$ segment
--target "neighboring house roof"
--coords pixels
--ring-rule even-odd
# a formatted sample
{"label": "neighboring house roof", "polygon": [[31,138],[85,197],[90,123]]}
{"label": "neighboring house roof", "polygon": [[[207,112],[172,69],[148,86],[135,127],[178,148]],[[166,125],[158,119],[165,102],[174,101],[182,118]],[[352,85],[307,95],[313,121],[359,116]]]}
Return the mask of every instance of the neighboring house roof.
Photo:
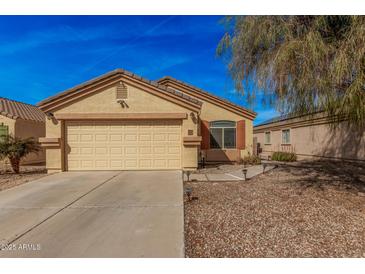
{"label": "neighboring house roof", "polygon": [[278,116],[276,116],[270,119],[266,120],[255,126],[254,127],[254,128],[267,125],[273,124],[278,122],[282,122],[288,120],[304,117],[314,118],[314,116],[318,114],[324,112],[322,111],[316,111],[318,112],[314,112],[306,114],[286,114]]}
{"label": "neighboring house roof", "polygon": [[295,116],[291,115],[280,115],[264,121],[254,127],[257,127],[270,124],[277,122],[283,121],[289,119],[295,118]]}
{"label": "neighboring house roof", "polygon": [[54,108],[56,103],[70,98],[74,95],[78,95],[83,92],[88,88],[100,84],[109,79],[114,77],[116,79],[122,77],[126,77],[148,85],[150,87],[155,89],[162,94],[177,99],[195,107],[195,108],[200,109],[202,104],[202,102],[192,97],[187,95],[182,92],[172,89],[153,81],[151,81],[126,70],[122,69],[117,69],[112,71],[78,85],[65,91],[61,92],[42,101],[37,104],[42,110],[47,111]]}
{"label": "neighboring house roof", "polygon": [[254,133],[260,133],[271,130],[279,130],[283,129],[303,127],[310,126],[340,122],[347,121],[344,117],[333,116],[329,116],[323,111],[319,111],[301,115],[297,114],[290,114],[278,116],[271,119],[265,121],[255,126],[254,127]]}
{"label": "neighboring house roof", "polygon": [[13,119],[18,119],[18,118],[26,120],[30,120],[40,122],[45,122],[45,114],[37,107],[36,106],[20,102],[6,98],[2,97],[0,97],[0,114],[10,118]]}
{"label": "neighboring house roof", "polygon": [[233,103],[227,100],[212,94],[210,92],[203,90],[185,82],[181,81],[169,76],[166,76],[156,81],[161,84],[175,83],[189,89],[194,95],[191,96],[197,95],[196,96],[200,99],[206,99],[212,103],[213,103],[222,107],[227,106],[229,107],[231,111],[238,113],[247,117],[253,120],[256,117],[257,113],[247,109],[239,105]]}

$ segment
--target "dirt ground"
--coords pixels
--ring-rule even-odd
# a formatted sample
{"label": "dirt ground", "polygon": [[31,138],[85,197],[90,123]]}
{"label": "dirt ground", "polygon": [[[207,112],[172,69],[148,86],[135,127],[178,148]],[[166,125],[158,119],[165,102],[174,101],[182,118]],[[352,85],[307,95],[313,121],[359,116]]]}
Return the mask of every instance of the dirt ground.
{"label": "dirt ground", "polygon": [[38,165],[36,166],[21,166],[19,174],[16,174],[9,170],[0,169],[0,191],[14,187],[37,179],[43,177],[47,175],[47,172],[44,165]]}
{"label": "dirt ground", "polygon": [[184,187],[192,187],[192,195],[198,199],[188,201],[185,196],[185,244],[187,257],[365,257],[365,164],[351,164],[343,162],[300,162],[287,165],[281,165],[275,169],[245,182],[186,182]]}

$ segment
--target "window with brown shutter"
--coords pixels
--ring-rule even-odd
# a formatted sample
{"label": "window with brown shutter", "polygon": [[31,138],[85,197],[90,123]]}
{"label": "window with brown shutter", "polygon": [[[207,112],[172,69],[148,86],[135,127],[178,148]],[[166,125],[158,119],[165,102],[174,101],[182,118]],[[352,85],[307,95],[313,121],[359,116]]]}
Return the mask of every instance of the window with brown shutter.
{"label": "window with brown shutter", "polygon": [[236,122],[232,121],[221,120],[219,121],[214,121],[210,122],[209,126],[210,132],[210,148],[217,149],[232,149],[236,148]]}

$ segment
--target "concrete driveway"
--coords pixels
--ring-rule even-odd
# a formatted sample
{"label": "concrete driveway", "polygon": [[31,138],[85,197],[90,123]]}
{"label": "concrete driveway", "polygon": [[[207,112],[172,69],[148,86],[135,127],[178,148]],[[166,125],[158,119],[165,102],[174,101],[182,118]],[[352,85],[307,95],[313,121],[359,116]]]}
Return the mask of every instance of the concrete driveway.
{"label": "concrete driveway", "polygon": [[0,244],[3,249],[0,253],[0,257],[184,257],[183,192],[181,171],[122,171],[120,172],[70,172],[51,175],[30,183],[0,192]]}

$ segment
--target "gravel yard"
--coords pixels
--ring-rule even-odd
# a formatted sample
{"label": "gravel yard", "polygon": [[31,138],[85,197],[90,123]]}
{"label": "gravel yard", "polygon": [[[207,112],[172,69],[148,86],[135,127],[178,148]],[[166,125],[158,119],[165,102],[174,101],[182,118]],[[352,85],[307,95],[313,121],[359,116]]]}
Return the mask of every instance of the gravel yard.
{"label": "gravel yard", "polygon": [[16,174],[8,170],[0,170],[0,191],[14,187],[37,179],[47,175],[46,170],[44,166],[21,166],[19,174]]}
{"label": "gravel yard", "polygon": [[193,195],[199,198],[188,202],[185,196],[185,244],[187,257],[365,257],[365,164],[348,164],[340,162],[317,162],[309,163],[304,162],[287,165],[281,165],[275,169],[245,182],[186,182],[185,186],[193,187]]}

